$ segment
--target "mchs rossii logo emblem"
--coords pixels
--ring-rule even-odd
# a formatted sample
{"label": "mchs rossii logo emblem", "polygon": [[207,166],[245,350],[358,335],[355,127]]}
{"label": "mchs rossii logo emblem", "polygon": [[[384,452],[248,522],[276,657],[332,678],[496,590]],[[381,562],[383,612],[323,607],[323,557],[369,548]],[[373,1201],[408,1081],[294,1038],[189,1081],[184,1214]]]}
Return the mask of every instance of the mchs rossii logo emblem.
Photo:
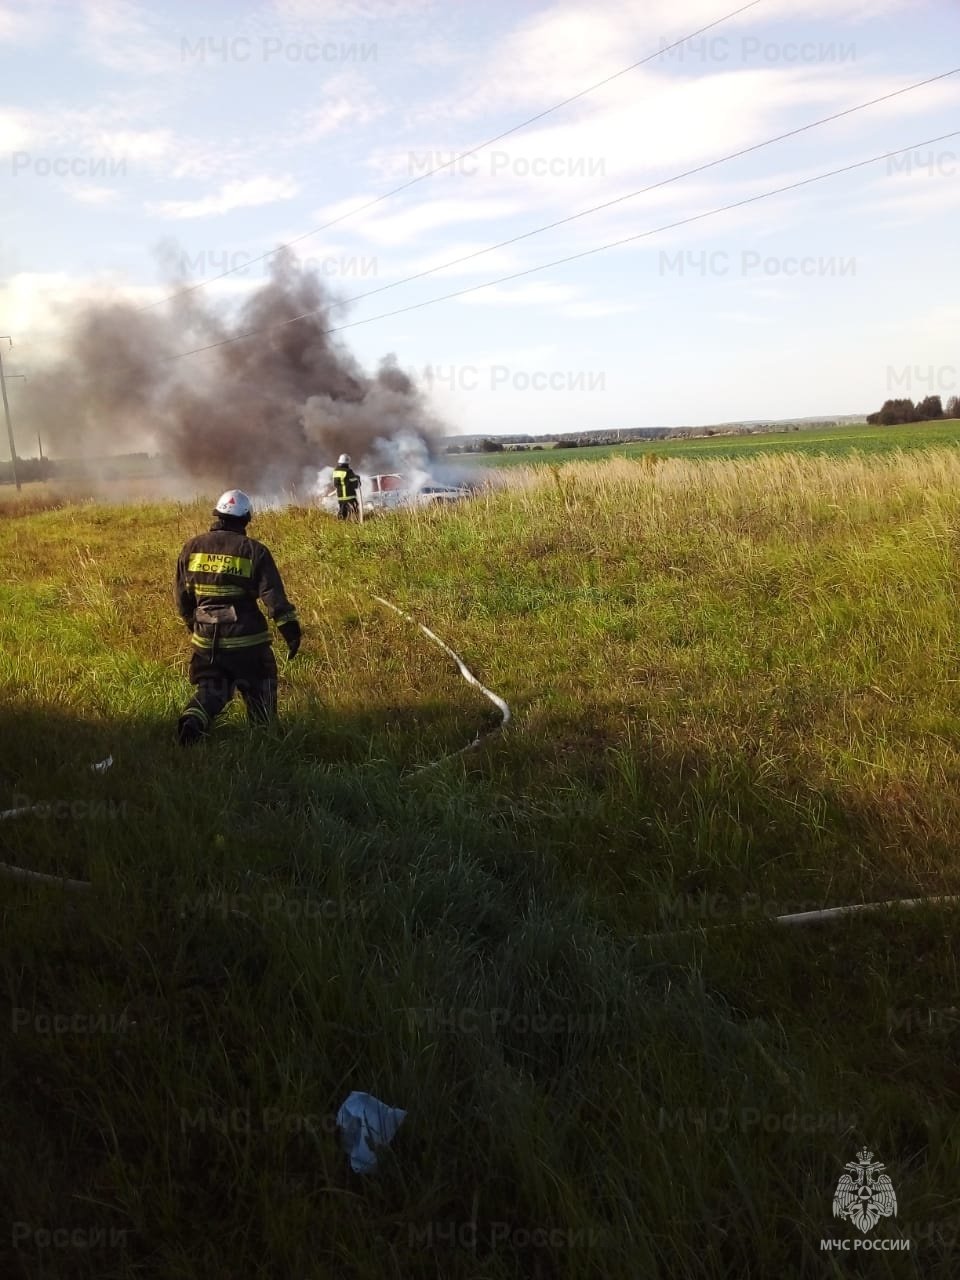
{"label": "mchs rossii logo emblem", "polygon": [[[890,1178],[884,1171],[886,1165],[873,1159],[873,1153],[865,1148],[858,1151],[855,1162],[848,1162],[838,1181],[833,1198],[833,1215],[835,1219],[846,1220],[864,1236],[876,1227],[881,1218],[895,1218],[898,1210],[897,1198]],[[820,1243],[821,1250],[859,1250],[910,1251],[910,1241],[906,1239],[864,1239],[855,1237],[851,1239],[822,1239]]]}
{"label": "mchs rossii logo emblem", "polygon": [[873,1153],[864,1149],[857,1153],[856,1162],[848,1162],[838,1182],[833,1201],[833,1214],[835,1218],[847,1219],[864,1234],[872,1230],[877,1224],[881,1217],[895,1217],[897,1213],[897,1199],[889,1176],[881,1172],[885,1168],[884,1164],[873,1160]]}

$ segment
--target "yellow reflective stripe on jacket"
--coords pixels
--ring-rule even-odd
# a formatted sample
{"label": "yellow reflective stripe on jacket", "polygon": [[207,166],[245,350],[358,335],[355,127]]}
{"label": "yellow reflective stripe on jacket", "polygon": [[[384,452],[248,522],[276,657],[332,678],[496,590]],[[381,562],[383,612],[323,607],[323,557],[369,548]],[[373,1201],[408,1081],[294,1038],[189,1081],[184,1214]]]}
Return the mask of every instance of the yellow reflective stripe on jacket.
{"label": "yellow reflective stripe on jacket", "polygon": [[219,650],[230,650],[254,647],[259,645],[272,643],[268,632],[259,632],[253,635],[228,637],[218,637],[215,646],[213,638],[202,636],[196,633],[191,638],[191,642],[195,647],[206,650],[215,648]]}
{"label": "yellow reflective stripe on jacket", "polygon": [[337,494],[338,500],[345,500],[350,496],[347,491],[347,481],[348,473],[346,470],[338,469],[333,471],[333,479],[337,489]]}
{"label": "yellow reflective stripe on jacket", "polygon": [[249,594],[244,588],[238,585],[220,584],[192,583],[195,594],[200,598],[206,597],[229,598],[243,598]]}
{"label": "yellow reflective stripe on jacket", "polygon": [[232,574],[246,578],[252,578],[253,572],[253,562],[249,558],[217,553],[197,552],[190,555],[187,567],[188,572],[196,572],[214,574]]}
{"label": "yellow reflective stripe on jacket", "polygon": [[281,626],[292,621],[298,621],[298,614],[296,608],[290,610],[275,617],[274,621],[277,626]]}

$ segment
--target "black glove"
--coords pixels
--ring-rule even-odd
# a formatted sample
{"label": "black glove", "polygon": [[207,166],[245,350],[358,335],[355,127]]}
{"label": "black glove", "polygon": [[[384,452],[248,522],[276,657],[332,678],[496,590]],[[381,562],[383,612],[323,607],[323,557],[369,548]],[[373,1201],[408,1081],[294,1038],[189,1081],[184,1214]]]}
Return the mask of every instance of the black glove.
{"label": "black glove", "polygon": [[298,621],[290,621],[283,624],[279,625],[278,629],[286,642],[288,649],[288,658],[291,659],[295,657],[300,647],[302,636],[302,631]]}

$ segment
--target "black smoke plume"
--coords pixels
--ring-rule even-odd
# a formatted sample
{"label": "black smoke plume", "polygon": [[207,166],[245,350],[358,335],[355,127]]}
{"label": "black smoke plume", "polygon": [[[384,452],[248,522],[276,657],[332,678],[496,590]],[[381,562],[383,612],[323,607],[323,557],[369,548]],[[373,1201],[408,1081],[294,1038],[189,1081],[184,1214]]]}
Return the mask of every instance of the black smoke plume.
{"label": "black smoke plume", "polygon": [[[274,257],[268,279],[230,316],[209,302],[200,291],[183,293],[157,309],[143,310],[127,300],[89,301],[66,313],[57,357],[45,364],[33,361],[23,417],[28,439],[39,433],[50,455],[94,458],[150,447],[167,459],[173,476],[215,488],[241,487],[260,494],[309,489],[320,469],[334,461],[341,451],[350,453],[354,464],[374,471],[392,466],[395,441],[415,442],[427,458],[434,457],[445,429],[430,410],[420,389],[389,354],[371,376],[335,336],[326,332],[346,316],[315,272],[303,270],[289,250]],[[180,359],[178,353],[236,337],[240,340]],[[309,311],[308,318],[284,324]]]}

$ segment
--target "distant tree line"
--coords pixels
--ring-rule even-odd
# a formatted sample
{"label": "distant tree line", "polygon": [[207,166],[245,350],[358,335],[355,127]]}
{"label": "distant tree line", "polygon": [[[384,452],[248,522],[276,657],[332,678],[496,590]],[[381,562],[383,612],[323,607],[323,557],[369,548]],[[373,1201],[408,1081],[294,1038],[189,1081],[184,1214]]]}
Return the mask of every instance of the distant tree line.
{"label": "distant tree line", "polygon": [[[21,483],[25,483],[43,481],[49,478],[54,469],[54,465],[49,458],[31,458],[25,459],[18,457],[16,465],[17,477]],[[12,464],[8,461],[0,461],[0,484],[14,484],[14,476]]]}
{"label": "distant tree line", "polygon": [[945,419],[960,418],[960,399],[955,395],[950,397],[944,410],[940,395],[929,395],[915,405],[911,398],[887,399],[879,411],[867,416],[867,423],[874,425],[896,425]]}
{"label": "distant tree line", "polygon": [[485,438],[461,444],[448,444],[445,449],[446,454],[463,454],[476,453],[499,452],[504,450],[504,444],[499,440],[492,438]]}

